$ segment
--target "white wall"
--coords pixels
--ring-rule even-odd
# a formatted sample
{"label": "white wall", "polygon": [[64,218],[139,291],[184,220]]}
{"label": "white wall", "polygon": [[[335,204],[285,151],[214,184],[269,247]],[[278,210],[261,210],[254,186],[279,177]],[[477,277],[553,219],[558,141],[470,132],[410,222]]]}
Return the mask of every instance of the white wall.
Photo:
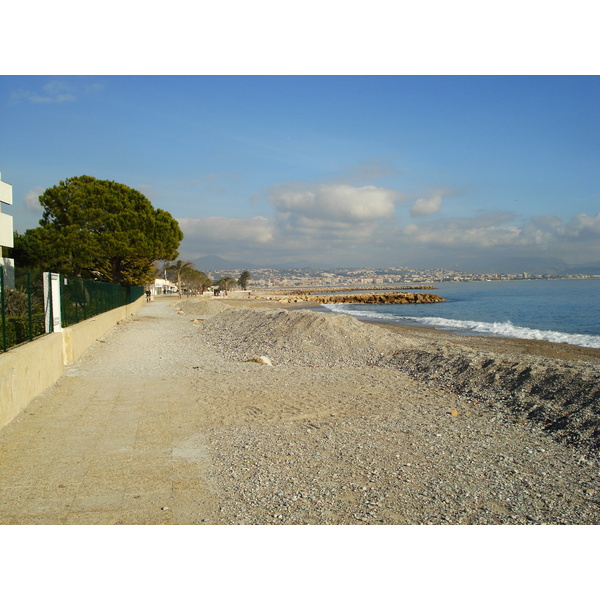
{"label": "white wall", "polygon": [[0,181],[0,246],[12,248],[14,244],[13,233],[13,217],[2,213],[2,203],[10,205],[12,204],[12,186],[4,182]]}

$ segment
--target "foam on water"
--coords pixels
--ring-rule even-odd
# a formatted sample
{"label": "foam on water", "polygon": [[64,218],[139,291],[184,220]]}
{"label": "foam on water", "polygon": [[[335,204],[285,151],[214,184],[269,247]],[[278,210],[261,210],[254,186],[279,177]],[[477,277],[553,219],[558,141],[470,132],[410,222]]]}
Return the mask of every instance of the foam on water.
{"label": "foam on water", "polygon": [[561,332],[557,331],[536,329],[514,325],[511,321],[499,322],[490,322],[450,319],[438,317],[408,317],[386,313],[381,313],[371,310],[349,309],[347,304],[324,304],[332,312],[351,315],[359,319],[374,321],[384,321],[390,323],[411,324],[468,335],[479,335],[499,337],[506,337],[537,340],[568,344],[591,348],[600,348],[600,336]]}

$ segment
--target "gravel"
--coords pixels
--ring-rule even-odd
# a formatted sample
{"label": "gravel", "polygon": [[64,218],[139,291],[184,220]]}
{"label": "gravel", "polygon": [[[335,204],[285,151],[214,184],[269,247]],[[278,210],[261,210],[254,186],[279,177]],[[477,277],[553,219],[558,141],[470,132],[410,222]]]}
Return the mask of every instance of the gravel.
{"label": "gravel", "polygon": [[[187,335],[177,352],[184,353],[201,394],[205,439],[212,462],[207,474],[219,496],[219,512],[212,523],[261,524],[594,524],[600,523],[600,465],[598,461],[598,364],[592,360],[566,361],[552,358],[477,351],[434,334],[429,342],[405,329],[403,335],[342,315],[330,315],[306,310],[256,309],[212,300],[213,308],[188,301],[179,315],[189,323],[191,315],[202,319],[193,335]],[[247,362],[268,355],[274,366]]]}

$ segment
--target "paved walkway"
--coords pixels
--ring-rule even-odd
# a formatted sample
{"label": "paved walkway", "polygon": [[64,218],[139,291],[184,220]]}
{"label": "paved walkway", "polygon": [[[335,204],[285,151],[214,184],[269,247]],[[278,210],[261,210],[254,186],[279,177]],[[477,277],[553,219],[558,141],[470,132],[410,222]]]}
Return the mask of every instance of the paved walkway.
{"label": "paved walkway", "polygon": [[216,499],[206,478],[206,454],[201,429],[199,392],[188,374],[193,367],[179,352],[182,338],[193,336],[195,328],[189,319],[178,316],[168,299],[143,305],[136,315],[114,328],[91,348],[52,388],[39,396],[12,422],[0,431],[0,524],[179,524],[210,523],[217,509]]}

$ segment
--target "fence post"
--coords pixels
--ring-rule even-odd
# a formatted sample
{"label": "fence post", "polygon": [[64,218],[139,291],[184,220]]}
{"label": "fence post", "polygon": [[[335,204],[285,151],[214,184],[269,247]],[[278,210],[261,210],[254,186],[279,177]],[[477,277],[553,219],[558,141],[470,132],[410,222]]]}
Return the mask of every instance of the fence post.
{"label": "fence post", "polygon": [[61,305],[59,280],[60,274],[45,272],[43,274],[44,298],[45,320],[46,333],[62,331],[61,316]]}
{"label": "fence post", "polygon": [[26,270],[27,274],[26,278],[27,286],[28,312],[28,337],[29,341],[33,341],[33,329],[32,306],[32,297],[31,274],[31,270]]}

